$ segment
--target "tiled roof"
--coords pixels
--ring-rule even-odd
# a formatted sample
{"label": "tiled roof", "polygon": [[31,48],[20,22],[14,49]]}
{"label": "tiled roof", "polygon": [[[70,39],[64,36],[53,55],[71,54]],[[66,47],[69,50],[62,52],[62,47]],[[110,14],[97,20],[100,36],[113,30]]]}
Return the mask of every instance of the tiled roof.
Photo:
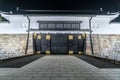
{"label": "tiled roof", "polygon": [[30,15],[115,15],[110,13],[109,14],[106,12],[95,10],[20,10],[18,11],[14,11],[11,13],[12,12],[8,12],[8,14],[12,14],[10,15],[15,14],[17,15],[20,14],[27,15],[25,14]]}
{"label": "tiled roof", "polygon": [[120,16],[118,16],[118,17],[112,20],[111,23],[120,23]]}
{"label": "tiled roof", "polygon": [[3,22],[10,22],[8,20],[4,18],[0,15],[0,23]]}
{"label": "tiled roof", "polygon": [[8,11],[13,10],[11,11],[16,10],[17,6],[18,7],[21,9],[28,9],[33,10],[31,9],[36,10],[34,9],[39,10],[100,10],[100,8],[103,8],[103,11],[119,11],[120,9],[120,0],[0,0],[0,10],[1,10],[5,11],[4,10]]}

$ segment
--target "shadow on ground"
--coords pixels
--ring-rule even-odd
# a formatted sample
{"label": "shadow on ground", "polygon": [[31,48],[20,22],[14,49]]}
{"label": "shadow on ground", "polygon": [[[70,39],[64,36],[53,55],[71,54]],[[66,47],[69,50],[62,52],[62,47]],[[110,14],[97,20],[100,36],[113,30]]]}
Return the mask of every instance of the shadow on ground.
{"label": "shadow on ground", "polygon": [[24,66],[40,58],[44,56],[45,55],[31,55],[29,56],[28,56],[17,58],[6,60],[0,61],[0,68],[19,68]]}
{"label": "shadow on ground", "polygon": [[[32,56],[27,56],[18,58],[12,59],[1,61],[0,62],[0,68],[20,68],[38,59],[44,56],[45,55],[30,55]],[[120,64],[115,64],[105,61],[105,60],[93,57],[82,55],[74,55],[78,58],[81,59],[90,64],[99,68],[120,68]]]}
{"label": "shadow on ground", "polygon": [[114,64],[110,62],[106,61],[102,59],[97,58],[89,56],[81,55],[74,55],[78,58],[81,59],[90,64],[96,67],[101,68],[120,68],[120,64]]}

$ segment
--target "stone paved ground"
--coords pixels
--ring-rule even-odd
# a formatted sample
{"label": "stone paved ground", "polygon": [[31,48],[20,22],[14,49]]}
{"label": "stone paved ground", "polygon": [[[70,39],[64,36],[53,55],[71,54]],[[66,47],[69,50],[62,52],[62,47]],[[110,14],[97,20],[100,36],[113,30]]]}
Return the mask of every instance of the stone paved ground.
{"label": "stone paved ground", "polygon": [[49,56],[45,56],[25,66],[21,68],[0,68],[0,80],[120,80],[120,69],[99,69],[89,64],[82,60],[75,57],[76,56],[64,55],[47,55]]}

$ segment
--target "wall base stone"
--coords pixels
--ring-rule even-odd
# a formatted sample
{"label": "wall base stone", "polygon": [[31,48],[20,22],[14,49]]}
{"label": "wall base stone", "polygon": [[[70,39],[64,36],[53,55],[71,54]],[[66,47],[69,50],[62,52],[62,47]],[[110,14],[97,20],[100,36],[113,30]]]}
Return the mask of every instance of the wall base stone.
{"label": "wall base stone", "polygon": [[[94,54],[93,56],[104,58],[110,59],[113,60],[120,61],[120,35],[116,34],[92,34],[93,46]],[[16,57],[25,55],[25,51],[27,38],[27,34],[0,34],[0,59],[4,59]],[[27,55],[32,54],[33,54],[33,39],[32,34],[29,35],[29,39],[28,48]],[[91,53],[90,38],[88,34],[86,36],[86,55],[92,55]]]}
{"label": "wall base stone", "polygon": [[[27,38],[27,34],[0,34],[0,59],[6,59],[15,57],[24,56],[25,55],[25,51]],[[29,47],[28,54],[33,54],[32,47],[33,47],[32,44],[32,37],[30,36],[32,36],[30,33]]]}
{"label": "wall base stone", "polygon": [[[103,58],[107,58],[108,59],[120,61],[120,35],[116,34],[93,34],[92,36],[93,44],[94,56]],[[86,54],[88,55],[92,55],[91,52],[90,48],[91,50],[90,44],[89,35],[87,35],[87,37],[86,41],[87,39],[86,43],[87,41],[86,46]]]}

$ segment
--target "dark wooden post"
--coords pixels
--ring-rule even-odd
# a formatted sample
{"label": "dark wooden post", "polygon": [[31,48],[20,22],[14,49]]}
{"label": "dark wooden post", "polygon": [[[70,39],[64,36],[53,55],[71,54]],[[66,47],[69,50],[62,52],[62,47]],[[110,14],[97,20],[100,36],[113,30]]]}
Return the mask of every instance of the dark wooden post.
{"label": "dark wooden post", "polygon": [[91,32],[92,34],[91,25],[91,21],[93,17],[91,17],[89,21],[90,34],[89,37],[90,35],[90,41],[91,51],[92,55],[94,55],[93,44],[92,40],[92,36]]}
{"label": "dark wooden post", "polygon": [[29,36],[30,24],[30,20],[29,16],[27,16],[28,22],[28,29],[27,40],[26,44],[25,55],[27,55],[28,48],[29,40]]}

